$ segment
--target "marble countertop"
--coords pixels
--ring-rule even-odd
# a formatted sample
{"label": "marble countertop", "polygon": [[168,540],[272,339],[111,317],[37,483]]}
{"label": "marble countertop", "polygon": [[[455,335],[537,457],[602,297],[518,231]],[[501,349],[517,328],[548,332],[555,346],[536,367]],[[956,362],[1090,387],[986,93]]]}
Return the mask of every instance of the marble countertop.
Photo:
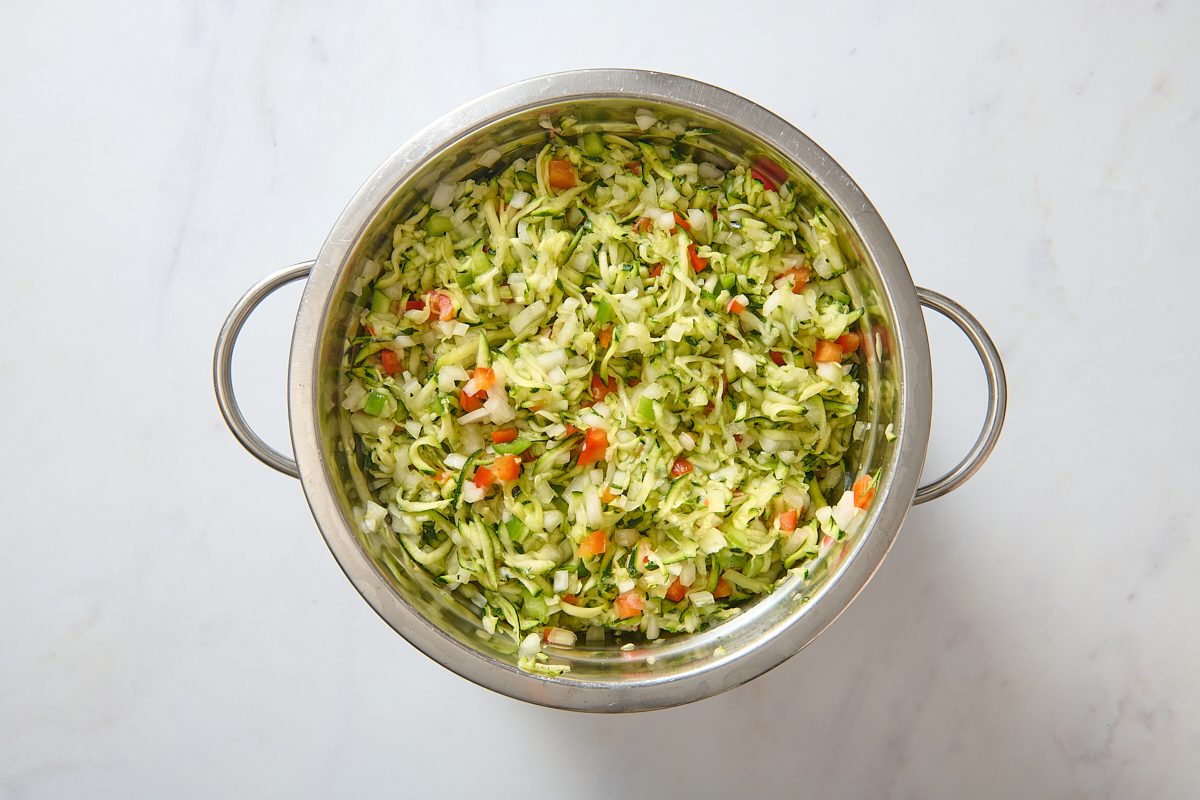
{"label": "marble countertop", "polygon": [[[0,797],[532,796],[739,797],[1194,797],[1200,794],[1200,589],[1195,408],[1200,385],[1194,304],[1200,293],[1194,234],[1200,178],[1200,7],[1193,3],[893,3],[690,4],[656,32],[642,3],[585,10],[564,4],[229,3],[25,4],[0,28],[0,97],[9,114],[0,159],[0,236],[5,244],[3,524],[5,552],[0,569]],[[459,103],[530,74],[587,66],[636,66],[688,74],[746,95],[795,122],[853,173],[890,225],[918,283],[954,296],[986,323],[1006,359],[1011,392],[1007,429],[990,463],[962,490],[913,510],[884,568],[842,618],[807,650],[752,684],[684,708],[624,717],[582,716],[524,705],[468,684],[416,652],[373,614],[343,577],[312,522],[299,485],[252,460],[227,433],[212,400],[212,341],[233,300],[268,271],[311,257],[358,184],[409,134]],[[251,421],[280,447],[286,446],[285,359],[299,288],[273,296],[246,329],[235,375]],[[927,475],[956,462],[983,417],[983,380],[970,348],[945,321],[929,318],[937,400]]]}

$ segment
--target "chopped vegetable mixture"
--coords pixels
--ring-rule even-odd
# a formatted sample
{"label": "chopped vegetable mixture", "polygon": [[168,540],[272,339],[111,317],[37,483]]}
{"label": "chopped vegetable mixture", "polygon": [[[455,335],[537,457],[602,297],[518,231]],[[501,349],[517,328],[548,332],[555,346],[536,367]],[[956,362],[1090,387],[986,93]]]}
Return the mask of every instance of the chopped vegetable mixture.
{"label": "chopped vegetable mixture", "polygon": [[875,492],[873,476],[847,476],[843,462],[855,426],[864,343],[855,325],[861,314],[839,278],[848,266],[825,210],[807,203],[780,166],[764,157],[733,165],[690,146],[711,131],[673,127],[639,111],[637,137],[558,128],[536,155],[497,165],[495,154],[474,179],[438,185],[415,215],[395,227],[391,258],[369,262],[357,288],[363,297],[359,334],[349,341],[343,397],[363,475],[357,525],[384,543],[383,562],[394,571],[422,569],[478,607],[486,631],[512,637],[524,669],[551,675],[567,669],[548,658],[546,650],[701,629],[740,612],[740,606],[815,564],[858,523]]}

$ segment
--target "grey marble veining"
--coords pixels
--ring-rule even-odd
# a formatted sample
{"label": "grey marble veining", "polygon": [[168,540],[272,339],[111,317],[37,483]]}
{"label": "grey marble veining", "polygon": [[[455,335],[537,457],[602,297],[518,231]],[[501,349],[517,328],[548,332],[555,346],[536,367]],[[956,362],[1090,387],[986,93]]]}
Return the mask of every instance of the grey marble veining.
{"label": "grey marble veining", "polygon": [[[693,4],[687,6],[522,4],[25,4],[0,25],[0,98],[7,115],[0,155],[0,241],[5,242],[5,301],[0,352],[5,378],[0,506],[0,797],[456,795],[634,797],[1193,797],[1200,793],[1200,662],[1195,401],[1200,385],[1194,304],[1200,292],[1194,237],[1200,167],[1200,7],[1193,3],[897,3]],[[687,74],[742,93],[797,123],[850,171],[887,219],[918,283],[954,296],[986,323],[1006,358],[1011,394],[1007,427],[992,461],[962,490],[913,511],[885,567],[847,613],[807,651],[750,685],[689,707],[622,718],[584,717],[524,706],[467,684],[419,655],[373,615],[342,576],[315,530],[298,485],[251,461],[223,427],[211,396],[210,348],[224,314],[242,291],[270,270],[312,256],[357,184],[404,138],[442,112],[493,87],[534,74],[582,66],[640,66]],[[285,353],[298,290],[273,298],[246,328],[235,374],[249,417],[273,443],[285,445]],[[929,319],[937,393],[929,475],[954,463],[982,418],[982,379],[973,355],[948,324]]]}

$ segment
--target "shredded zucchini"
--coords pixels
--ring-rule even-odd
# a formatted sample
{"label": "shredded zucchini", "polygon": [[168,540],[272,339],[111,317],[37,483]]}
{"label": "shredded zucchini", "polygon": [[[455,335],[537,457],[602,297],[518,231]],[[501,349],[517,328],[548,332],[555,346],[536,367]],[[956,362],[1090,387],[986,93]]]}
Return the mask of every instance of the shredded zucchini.
{"label": "shredded zucchini", "polygon": [[425,570],[450,591],[460,590],[478,606],[484,628],[513,638],[523,668],[552,676],[566,667],[548,662],[542,641],[565,648],[586,632],[586,642],[695,631],[736,614],[741,605],[814,566],[858,523],[869,498],[850,491],[844,458],[854,434],[859,398],[856,308],[839,277],[853,264],[825,210],[809,204],[775,164],[747,161],[722,170],[688,143],[712,131],[679,131],[639,111],[634,138],[561,125],[541,150],[459,182],[438,185],[415,214],[395,227],[390,254],[368,265],[360,285],[359,326],[347,344],[342,402],[367,490],[356,521],[377,542],[390,569]]}

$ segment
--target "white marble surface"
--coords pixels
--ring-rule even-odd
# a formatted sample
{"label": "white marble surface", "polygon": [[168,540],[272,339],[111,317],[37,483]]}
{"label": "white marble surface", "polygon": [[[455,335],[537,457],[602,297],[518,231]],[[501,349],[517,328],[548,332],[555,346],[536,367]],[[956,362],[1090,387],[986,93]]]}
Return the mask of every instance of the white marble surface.
{"label": "white marble surface", "polygon": [[[1200,6],[1191,2],[919,4],[878,1],[866,4],[713,4],[504,4],[28,3],[8,9],[0,34],[0,95],[6,114],[0,157],[0,239],[4,245],[2,530],[0,581],[0,797],[532,796],[613,797],[1194,797],[1200,794],[1200,545],[1196,515],[1197,277],[1195,233],[1200,162]],[[622,718],[587,717],[526,706],[472,686],[424,658],[376,618],[343,577],[316,532],[298,485],[251,460],[223,428],[212,399],[209,360],[219,322],[239,293],[271,269],[312,256],[356,185],[408,134],[461,101],[530,74],[583,66],[643,66],[688,74],[746,94],[794,121],[848,167],[888,220],[918,282],[957,297],[987,324],[1006,358],[1011,385],[1010,419],[993,461],[963,490],[914,511],[883,570],[840,621],[804,653],[748,686],[686,708]],[[273,299],[248,327],[236,374],[253,422],[284,444],[284,360],[297,291]],[[982,417],[982,375],[949,324],[931,320],[938,403],[929,472],[952,464]]]}

